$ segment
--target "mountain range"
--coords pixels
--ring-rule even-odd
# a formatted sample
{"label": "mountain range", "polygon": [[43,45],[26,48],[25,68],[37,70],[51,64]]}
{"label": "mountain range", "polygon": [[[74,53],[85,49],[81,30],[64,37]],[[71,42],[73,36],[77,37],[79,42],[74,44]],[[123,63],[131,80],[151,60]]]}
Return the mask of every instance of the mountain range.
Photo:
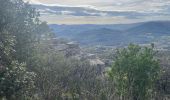
{"label": "mountain range", "polygon": [[117,45],[131,43],[147,43],[151,42],[156,39],[159,39],[159,37],[164,36],[170,36],[170,21],[152,21],[148,22],[144,22],[129,24],[121,24],[103,25],[92,25],[88,24],[84,25],[59,25],[55,24],[49,25],[56,34],[56,36],[69,39],[76,41],[77,41],[81,44],[88,45]]}

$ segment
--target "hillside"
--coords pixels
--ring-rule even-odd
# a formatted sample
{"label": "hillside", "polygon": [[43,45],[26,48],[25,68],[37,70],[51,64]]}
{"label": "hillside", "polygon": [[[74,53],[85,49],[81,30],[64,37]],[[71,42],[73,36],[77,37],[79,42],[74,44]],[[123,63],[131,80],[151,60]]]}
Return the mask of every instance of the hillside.
{"label": "hillside", "polygon": [[132,28],[126,30],[128,33],[133,34],[131,33],[136,34],[140,34],[153,33],[153,35],[170,35],[170,21],[154,21],[156,22],[153,21],[151,22],[146,22],[140,25],[138,25]]}
{"label": "hillside", "polygon": [[153,21],[149,22],[145,22],[130,24],[122,24],[104,25],[51,25],[49,26],[53,29],[57,36],[62,37],[76,41],[80,42],[81,44],[98,45],[118,45],[123,44],[125,45],[132,42],[133,43],[147,43],[152,42],[158,38],[162,36],[169,36],[170,30],[170,21]]}

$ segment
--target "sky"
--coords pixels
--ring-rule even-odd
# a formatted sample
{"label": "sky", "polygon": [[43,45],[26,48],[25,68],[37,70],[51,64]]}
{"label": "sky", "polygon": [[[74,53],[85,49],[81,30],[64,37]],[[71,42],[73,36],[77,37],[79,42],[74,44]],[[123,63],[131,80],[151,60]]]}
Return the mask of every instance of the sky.
{"label": "sky", "polygon": [[[32,4],[38,4],[45,5],[46,7],[43,9],[39,9],[39,11],[43,13],[42,14],[41,19],[51,24],[111,24],[128,23],[141,22],[145,21],[160,20],[169,20],[170,18],[170,0],[25,0],[28,1]],[[62,7],[61,11],[51,8],[47,8],[48,5],[50,7],[54,6],[58,7]],[[75,9],[68,9],[67,7],[73,8]],[[65,7],[67,8],[66,10]],[[82,10],[80,9],[83,8]]]}

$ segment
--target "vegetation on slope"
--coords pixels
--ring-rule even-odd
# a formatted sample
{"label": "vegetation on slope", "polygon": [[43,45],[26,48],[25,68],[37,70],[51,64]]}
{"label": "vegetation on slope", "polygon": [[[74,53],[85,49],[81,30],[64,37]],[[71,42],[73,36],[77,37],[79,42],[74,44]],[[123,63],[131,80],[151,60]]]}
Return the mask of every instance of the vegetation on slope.
{"label": "vegetation on slope", "polygon": [[[155,93],[154,86],[155,82],[158,77],[159,69],[158,62],[154,58],[153,52],[154,54],[153,48],[142,48],[138,46],[132,45],[128,48],[118,52],[118,55],[110,73],[111,78],[113,78],[113,82],[108,76],[108,72],[101,68],[104,66],[95,65],[91,65],[88,61],[84,60],[76,59],[73,57],[67,57],[62,53],[57,51],[54,45],[54,35],[51,31],[46,23],[39,20],[39,13],[27,3],[25,3],[21,0],[1,0],[0,3],[0,100],[68,100],[121,100],[125,98],[124,100],[131,98],[135,100],[146,100]],[[132,77],[128,76],[132,74]],[[131,82],[131,77],[133,79]]]}

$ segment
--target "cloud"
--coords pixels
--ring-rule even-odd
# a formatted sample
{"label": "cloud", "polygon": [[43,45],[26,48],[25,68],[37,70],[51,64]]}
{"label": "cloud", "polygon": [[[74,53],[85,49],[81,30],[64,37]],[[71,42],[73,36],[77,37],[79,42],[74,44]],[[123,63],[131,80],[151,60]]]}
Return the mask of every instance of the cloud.
{"label": "cloud", "polygon": [[[107,11],[123,11],[121,12],[130,11],[141,13],[159,13],[163,12],[166,13],[170,13],[170,0],[26,0],[29,1],[35,4],[43,4],[49,6],[56,6],[79,7],[83,7],[90,8],[98,10]],[[169,11],[166,11],[167,10]]]}
{"label": "cloud", "polygon": [[88,5],[92,7],[95,7],[102,10],[120,10],[127,11],[125,10],[132,11],[158,11],[160,10],[162,6],[169,5],[170,7],[170,0],[26,0],[31,2],[34,3],[40,3],[49,5],[53,5],[55,4],[59,5],[76,6],[81,6]]}
{"label": "cloud", "polygon": [[[130,22],[141,21],[158,20],[166,20],[169,18],[170,14],[170,0],[26,0],[29,1],[33,4],[37,4],[44,5],[44,7],[35,7],[38,8],[42,15],[42,19],[51,23],[52,22],[67,23],[79,23],[77,22],[86,23],[96,23],[100,22],[107,23],[114,23],[109,21],[120,22]],[[59,17],[64,16],[62,20],[63,21],[51,21],[59,18],[57,18],[52,17],[52,16]],[[115,21],[116,18],[119,21]],[[44,15],[45,16],[47,17],[45,19]],[[47,16],[47,15],[51,15],[51,16]]]}
{"label": "cloud", "polygon": [[87,7],[78,7],[62,6],[55,6],[39,5],[32,5],[36,8],[39,9],[40,13],[46,14],[46,13],[57,15],[66,15],[81,16],[102,16],[100,17],[105,16],[112,17],[119,16],[123,16],[129,18],[136,18],[140,16],[145,16],[145,14],[144,13],[140,13],[133,11],[107,11],[99,10]]}

